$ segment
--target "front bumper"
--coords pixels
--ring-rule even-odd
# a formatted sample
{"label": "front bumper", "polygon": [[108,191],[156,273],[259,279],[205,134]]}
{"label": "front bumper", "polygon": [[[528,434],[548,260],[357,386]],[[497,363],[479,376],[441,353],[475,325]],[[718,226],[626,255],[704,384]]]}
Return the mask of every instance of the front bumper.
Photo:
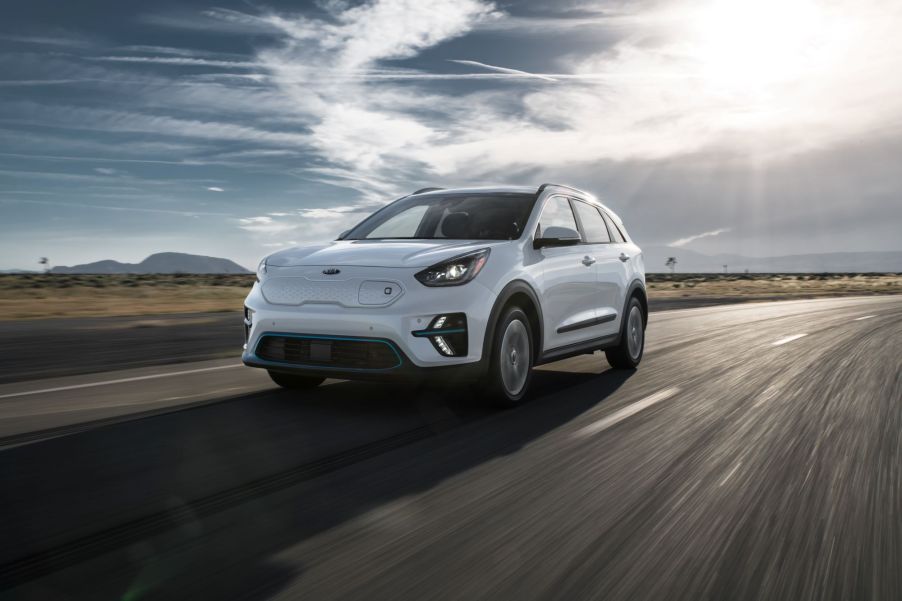
{"label": "front bumper", "polygon": [[[261,358],[256,351],[245,351],[242,358],[245,365],[285,373],[300,373],[310,376],[341,379],[383,381],[398,380],[421,381],[469,381],[479,379],[485,372],[485,367],[482,361],[425,367],[417,366],[395,345],[388,340],[372,339],[372,341],[391,346],[398,360],[390,366],[373,368],[320,365],[309,363],[305,364]],[[341,341],[344,337],[329,336],[331,340]],[[303,334],[299,338],[307,338]],[[325,338],[319,335],[315,338]]]}
{"label": "front bumper", "polygon": [[[246,365],[274,370],[346,379],[379,379],[435,377],[444,373],[454,373],[454,377],[478,376],[482,371],[482,345],[495,294],[476,281],[459,287],[427,288],[418,283],[402,281],[407,289],[396,302],[384,307],[347,307],[332,303],[308,303],[297,305],[279,305],[268,302],[257,283],[247,298],[248,318],[245,323],[247,339],[243,360]],[[260,352],[260,344],[265,337],[279,335],[306,339],[319,338],[338,341],[353,340],[375,341],[390,347],[398,357],[397,365],[383,366],[373,369],[356,366],[352,367],[277,361]],[[452,313],[465,313],[468,341],[466,353],[454,357],[443,356],[431,339],[421,334],[437,316]]]}

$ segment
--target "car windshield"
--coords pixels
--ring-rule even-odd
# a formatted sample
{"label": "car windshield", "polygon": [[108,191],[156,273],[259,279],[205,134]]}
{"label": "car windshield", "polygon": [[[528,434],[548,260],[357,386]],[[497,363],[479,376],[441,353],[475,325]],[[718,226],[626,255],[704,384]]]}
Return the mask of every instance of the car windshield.
{"label": "car windshield", "polygon": [[447,194],[412,195],[392,203],[370,216],[341,238],[348,240],[377,239],[451,239],[474,240],[509,240],[519,238],[536,200],[537,194],[511,193],[451,193]]}

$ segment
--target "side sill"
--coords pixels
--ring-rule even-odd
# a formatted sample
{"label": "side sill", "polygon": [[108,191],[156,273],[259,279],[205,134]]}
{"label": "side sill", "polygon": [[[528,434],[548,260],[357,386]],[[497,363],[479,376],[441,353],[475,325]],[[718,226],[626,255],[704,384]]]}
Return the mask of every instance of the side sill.
{"label": "side sill", "polygon": [[611,346],[615,346],[619,339],[619,334],[611,335],[548,350],[544,352],[535,365],[539,365],[598,350],[602,350]]}

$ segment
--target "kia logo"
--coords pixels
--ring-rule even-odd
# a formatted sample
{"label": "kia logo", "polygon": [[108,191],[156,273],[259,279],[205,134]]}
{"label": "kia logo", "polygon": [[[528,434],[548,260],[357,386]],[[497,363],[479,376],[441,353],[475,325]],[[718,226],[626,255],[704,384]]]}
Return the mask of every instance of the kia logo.
{"label": "kia logo", "polygon": [[340,269],[334,268],[327,268],[321,272],[325,275],[335,275],[340,273]]}

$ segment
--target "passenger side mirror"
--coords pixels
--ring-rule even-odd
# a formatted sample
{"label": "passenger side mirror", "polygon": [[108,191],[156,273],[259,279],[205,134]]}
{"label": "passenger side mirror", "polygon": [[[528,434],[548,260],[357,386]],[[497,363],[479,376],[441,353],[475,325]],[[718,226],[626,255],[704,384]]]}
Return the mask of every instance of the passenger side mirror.
{"label": "passenger side mirror", "polygon": [[534,248],[569,246],[579,244],[581,240],[580,234],[572,228],[556,226],[547,227],[542,233],[540,237],[535,238],[533,244]]}

